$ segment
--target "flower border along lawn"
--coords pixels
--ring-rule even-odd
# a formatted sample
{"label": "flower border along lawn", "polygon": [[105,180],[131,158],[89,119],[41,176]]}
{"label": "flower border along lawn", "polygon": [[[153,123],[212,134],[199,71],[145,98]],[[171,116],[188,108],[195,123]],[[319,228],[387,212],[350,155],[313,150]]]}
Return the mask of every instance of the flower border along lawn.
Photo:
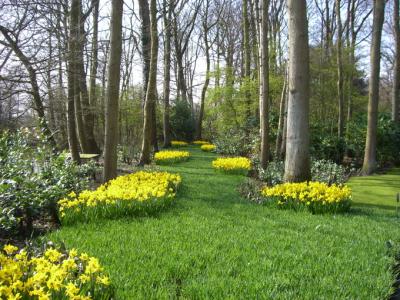
{"label": "flower border along lawn", "polygon": [[66,226],[48,236],[49,240],[64,241],[69,248],[77,248],[99,258],[116,289],[117,299],[168,299],[172,298],[207,299],[385,299],[390,295],[394,276],[391,271],[394,261],[387,248],[388,241],[398,242],[400,237],[399,224],[394,212],[380,209],[356,208],[351,213],[342,215],[313,215],[309,213],[275,209],[253,204],[241,199],[236,190],[237,185],[243,180],[242,176],[217,173],[212,169],[211,162],[216,158],[215,154],[201,152],[199,147],[187,147],[193,158],[178,165],[161,167],[163,170],[180,173],[182,177],[182,185],[173,207],[156,217],[128,218],[116,220],[99,220],[95,223]]}

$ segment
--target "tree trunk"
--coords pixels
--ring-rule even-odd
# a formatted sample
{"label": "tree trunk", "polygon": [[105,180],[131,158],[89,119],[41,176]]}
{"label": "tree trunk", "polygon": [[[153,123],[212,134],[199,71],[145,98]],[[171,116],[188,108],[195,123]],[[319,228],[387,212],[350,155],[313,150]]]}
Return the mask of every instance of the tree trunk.
{"label": "tree trunk", "polygon": [[104,163],[103,178],[104,182],[109,181],[117,176],[117,161],[118,129],[118,110],[120,75],[122,48],[122,27],[123,5],[123,0],[112,0],[111,23],[110,48],[110,53],[108,65],[108,86],[106,94],[106,108],[105,131],[104,154]]}
{"label": "tree trunk", "polygon": [[396,46],[395,55],[395,59],[393,72],[394,76],[393,80],[392,111],[392,120],[397,123],[400,123],[400,40],[399,7],[399,0],[394,0],[393,18],[393,22],[395,39],[395,48]]}
{"label": "tree trunk", "polygon": [[15,54],[24,66],[28,73],[29,79],[31,86],[31,92],[33,99],[34,104],[34,108],[38,115],[39,119],[39,125],[47,139],[53,148],[56,149],[56,142],[52,133],[48,125],[45,115],[45,111],[39,90],[39,86],[37,80],[37,74],[36,70],[32,65],[28,58],[22,51],[15,40],[13,40],[9,33],[8,29],[0,25],[0,31],[3,35],[5,39],[9,44],[10,47]]}
{"label": "tree trunk", "polygon": [[288,113],[287,122],[287,132],[285,170],[284,178],[286,182],[300,182],[310,180],[309,138],[309,94],[310,96],[309,61],[308,29],[307,18],[307,5],[306,0],[287,0],[288,14],[289,44],[289,77],[288,81],[289,87]]}
{"label": "tree trunk", "polygon": [[385,0],[376,0],[374,3],[373,28],[372,37],[370,63],[371,69],[369,85],[368,121],[367,133],[363,166],[361,172],[364,175],[370,175],[377,169],[377,137],[378,115],[379,93],[380,58],[381,49],[382,26],[383,28],[384,14]]}
{"label": "tree trunk", "polygon": [[171,147],[171,139],[170,116],[170,79],[171,57],[171,23],[172,9],[170,6],[167,13],[167,5],[166,0],[163,1],[164,8],[164,17],[163,15],[164,23],[164,31],[165,29],[164,38],[164,83],[163,90],[164,104],[163,127],[163,132],[164,140],[163,147],[167,148]]}
{"label": "tree trunk", "polygon": [[269,68],[268,59],[269,61],[268,52],[268,0],[261,0],[261,15],[260,50],[260,96],[260,130],[261,138],[260,161],[261,166],[265,171],[268,165],[269,151],[269,96]]}
{"label": "tree trunk", "polygon": [[281,97],[280,102],[279,116],[278,129],[276,141],[275,156],[276,154],[277,159],[282,159],[281,152],[282,145],[283,141],[283,136],[285,124],[285,120],[286,116],[285,117],[286,109],[286,103],[287,95],[286,97],[287,91],[287,76],[285,73],[284,85],[283,85]]}
{"label": "tree trunk", "polygon": [[246,106],[245,110],[246,122],[248,122],[251,116],[251,95],[250,90],[249,83],[251,72],[251,55],[249,31],[248,8],[248,0],[243,0],[242,10],[243,26],[243,55],[244,65],[245,99]]}
{"label": "tree trunk", "polygon": [[[343,68],[342,45],[342,25],[340,12],[341,4],[341,0],[336,0],[336,11],[337,29],[338,33],[337,42],[337,69],[338,79],[337,83],[338,105],[339,112],[338,115],[338,139],[342,139],[344,135],[344,117],[345,115],[344,110],[344,106],[343,75]],[[339,158],[343,156],[340,153]]]}
{"label": "tree trunk", "polygon": [[158,45],[157,18],[156,14],[157,10],[156,5],[156,0],[150,0],[150,14],[151,36],[151,55],[150,62],[149,79],[147,88],[146,97],[144,108],[144,121],[143,132],[142,151],[139,164],[142,165],[150,163],[150,154],[152,138],[152,128],[153,124],[152,115],[152,109],[156,100],[157,94],[156,90],[157,88],[157,67]]}

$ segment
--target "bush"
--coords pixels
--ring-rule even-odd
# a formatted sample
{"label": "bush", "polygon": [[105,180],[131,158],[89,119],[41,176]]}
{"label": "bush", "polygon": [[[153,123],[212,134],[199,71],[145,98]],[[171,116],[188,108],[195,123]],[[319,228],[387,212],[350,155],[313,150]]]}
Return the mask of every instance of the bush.
{"label": "bush", "polygon": [[69,251],[52,247],[41,250],[29,248],[21,249],[12,245],[6,245],[0,252],[1,271],[0,274],[0,296],[5,297],[1,299],[108,299],[112,299],[114,295],[113,289],[110,285],[109,277],[103,271],[103,269],[96,258],[88,256],[86,253],[78,253],[74,248]]}
{"label": "bush", "polygon": [[43,217],[52,217],[54,222],[59,222],[57,212],[57,201],[73,190],[80,191],[88,185],[88,176],[92,173],[94,168],[93,164],[78,166],[68,159],[65,154],[54,154],[52,150],[41,136],[27,130],[23,130],[13,134],[5,132],[0,138],[0,231],[9,235],[17,233],[22,234],[30,234],[33,230],[33,222]]}
{"label": "bush", "polygon": [[170,124],[173,137],[178,140],[184,140],[189,141],[193,140],[195,129],[195,122],[192,113],[191,109],[188,103],[184,101],[180,100],[176,101],[174,106],[172,106],[171,111]]}
{"label": "bush", "polygon": [[94,191],[86,190],[77,195],[73,192],[66,197],[58,202],[60,214],[63,223],[72,223],[78,221],[94,220],[101,217],[113,218],[126,215],[155,213],[172,202],[182,178],[178,175],[165,172],[154,172],[140,171],[135,173],[118,177],[102,185]]}
{"label": "bush", "polygon": [[[326,160],[311,160],[311,176],[312,181],[316,181],[321,182],[328,184],[341,184],[345,183],[348,179],[350,172],[344,166],[336,164],[332,161]],[[263,170],[258,163],[257,167],[258,179],[266,183],[268,186],[272,186],[283,183],[284,171],[284,161],[274,161],[269,163],[267,169]]]}
{"label": "bush", "polygon": [[350,210],[351,196],[351,191],[347,186],[332,185],[330,186],[324,183],[318,182],[304,182],[302,183],[290,183],[280,184],[273,187],[266,187],[262,189],[261,194],[266,198],[267,202],[272,202],[281,208],[302,209],[306,209],[314,213],[322,213],[329,212],[333,213],[340,212],[344,212]]}
{"label": "bush", "polygon": [[254,130],[250,131],[243,128],[239,129],[233,128],[228,130],[219,136],[216,137],[214,143],[217,149],[217,153],[224,155],[235,156],[247,156],[257,149],[259,149],[259,133]]}

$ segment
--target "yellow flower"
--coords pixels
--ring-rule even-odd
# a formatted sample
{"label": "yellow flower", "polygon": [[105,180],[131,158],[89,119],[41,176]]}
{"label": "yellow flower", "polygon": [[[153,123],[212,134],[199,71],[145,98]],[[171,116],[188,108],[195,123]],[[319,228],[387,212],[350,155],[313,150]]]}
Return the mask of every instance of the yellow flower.
{"label": "yellow flower", "polygon": [[212,162],[213,167],[218,170],[228,171],[232,171],[239,170],[247,171],[251,169],[251,163],[249,159],[244,157],[229,157],[227,158],[218,158]]}
{"label": "yellow flower", "polygon": [[97,282],[107,286],[110,285],[110,281],[108,277],[106,276],[100,276],[102,277],[97,277]]}
{"label": "yellow flower", "polygon": [[62,255],[58,250],[50,248],[51,249],[47,249],[44,255],[45,257],[49,259],[49,261],[53,262],[53,263],[58,261]]}
{"label": "yellow flower", "polygon": [[209,142],[200,140],[197,140],[193,142],[193,144],[198,145],[204,145],[209,144]]}
{"label": "yellow flower", "polygon": [[216,148],[216,146],[212,144],[205,144],[201,146],[201,150],[206,152],[210,152],[215,150]]}
{"label": "yellow flower", "polygon": [[184,146],[188,146],[188,143],[183,141],[171,141],[171,145],[174,146],[181,146],[179,147]]}
{"label": "yellow flower", "polygon": [[8,244],[9,245],[5,245],[3,249],[7,254],[7,255],[11,255],[17,251],[18,249],[18,247]]}
{"label": "yellow flower", "polygon": [[70,282],[65,286],[65,291],[67,296],[71,297],[76,296],[79,292],[80,290],[74,283]]}

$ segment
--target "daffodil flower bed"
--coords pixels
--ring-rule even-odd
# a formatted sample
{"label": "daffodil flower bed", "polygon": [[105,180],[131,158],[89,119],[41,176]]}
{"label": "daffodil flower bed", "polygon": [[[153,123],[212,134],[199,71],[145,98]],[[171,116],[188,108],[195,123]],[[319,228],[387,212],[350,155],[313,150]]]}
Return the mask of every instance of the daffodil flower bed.
{"label": "daffodil flower bed", "polygon": [[249,159],[245,157],[228,157],[226,158],[218,158],[212,162],[212,165],[216,170],[226,172],[224,173],[241,174],[246,175],[251,168],[251,163]]}
{"label": "daffodil flower bed", "polygon": [[163,172],[140,171],[138,172],[118,177],[102,185],[93,191],[86,190],[77,195],[74,193],[69,194],[68,197],[63,199],[58,202],[59,206],[60,216],[63,223],[75,222],[77,220],[86,220],[95,219],[99,217],[115,218],[121,216],[156,213],[170,204],[174,198],[178,187],[181,182],[180,175]]}
{"label": "daffodil flower bed", "polygon": [[171,141],[171,145],[174,147],[183,147],[188,146],[188,143],[183,141]]}
{"label": "daffodil flower bed", "polygon": [[197,140],[193,142],[193,144],[198,145],[204,145],[211,144],[209,142],[200,140]]}
{"label": "daffodil flower bed", "polygon": [[190,153],[187,151],[170,151],[166,150],[168,151],[160,151],[155,154],[154,158],[156,163],[159,164],[167,164],[179,162],[188,160],[189,156],[190,158]]}
{"label": "daffodil flower bed", "polygon": [[287,208],[300,209],[305,208],[313,213],[317,213],[332,212],[332,213],[348,211],[350,209],[352,196],[350,188],[346,186],[334,185],[327,185],[326,183],[316,182],[304,182],[302,183],[286,183],[277,185],[273,187],[264,187],[261,192],[263,196],[272,201],[282,208]]}
{"label": "daffodil flower bed", "polygon": [[69,299],[77,300],[100,299],[112,299],[113,295],[113,289],[110,283],[109,277],[105,274],[98,260],[85,253],[79,253],[74,249],[67,251],[58,250],[54,248],[49,248],[40,254],[35,253],[29,249],[21,249],[12,245],[6,245],[0,252],[0,299]]}
{"label": "daffodil flower bed", "polygon": [[210,152],[215,150],[216,148],[216,146],[212,144],[205,144],[201,146],[201,150],[206,152]]}

